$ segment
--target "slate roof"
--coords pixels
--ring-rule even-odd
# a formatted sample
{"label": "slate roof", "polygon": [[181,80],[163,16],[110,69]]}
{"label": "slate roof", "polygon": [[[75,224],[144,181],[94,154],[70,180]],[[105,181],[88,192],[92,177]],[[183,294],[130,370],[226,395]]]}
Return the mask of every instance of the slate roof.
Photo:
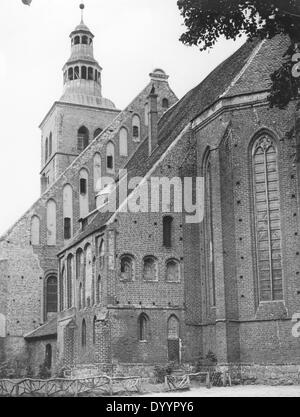
{"label": "slate roof", "polygon": [[57,335],[57,319],[55,316],[54,318],[48,321],[48,322],[26,335],[23,337],[27,340],[30,340],[43,338],[52,337]]}
{"label": "slate roof", "polygon": [[[148,155],[148,137],[143,141],[125,167],[128,173],[128,179],[138,176],[143,177],[159,159],[184,128],[192,121],[216,102],[221,97],[230,97],[243,94],[267,91],[270,86],[270,75],[281,63],[289,44],[289,38],[281,36],[277,36],[272,39],[264,42],[260,40],[248,41],[232,55],[222,63],[213,71],[198,85],[190,91],[164,114],[159,121],[158,130],[159,144],[150,157]],[[72,246],[105,225],[113,213],[98,213],[83,233],[78,235],[68,247]]]}

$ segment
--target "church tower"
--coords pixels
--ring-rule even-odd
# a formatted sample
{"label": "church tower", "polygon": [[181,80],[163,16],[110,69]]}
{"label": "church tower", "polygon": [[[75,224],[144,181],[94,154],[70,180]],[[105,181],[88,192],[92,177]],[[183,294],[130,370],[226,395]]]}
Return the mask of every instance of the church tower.
{"label": "church tower", "polygon": [[105,127],[109,125],[119,112],[112,101],[102,96],[102,68],[94,57],[93,47],[94,41],[94,36],[83,20],[84,5],[80,4],[82,22],[70,33],[71,47],[71,54],[63,69],[63,79],[64,87],[63,94],[59,101],[56,101],[40,125],[42,134],[41,153],[41,192],[43,193],[87,146],[92,140],[98,136]]}

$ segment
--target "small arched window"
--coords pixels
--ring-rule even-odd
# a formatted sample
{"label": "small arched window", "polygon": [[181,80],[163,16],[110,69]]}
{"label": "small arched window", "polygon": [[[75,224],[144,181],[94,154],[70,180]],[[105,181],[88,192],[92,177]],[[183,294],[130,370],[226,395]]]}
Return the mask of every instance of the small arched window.
{"label": "small arched window", "polygon": [[100,304],[101,300],[101,276],[99,275],[97,280],[96,297],[96,303],[99,304]]}
{"label": "small arched window", "polygon": [[121,277],[120,277],[122,281],[130,281],[134,280],[134,258],[130,255],[123,255],[121,258],[121,263],[120,267],[121,271]]}
{"label": "small arched window", "polygon": [[180,280],[180,264],[177,260],[173,259],[169,260],[168,260],[166,264],[166,278],[167,282],[179,282]]}
{"label": "small arched window", "polygon": [[56,204],[54,200],[49,200],[47,204],[47,245],[50,246],[55,246],[56,244]]}
{"label": "small arched window", "polygon": [[76,253],[76,279],[79,280],[83,275],[83,252],[81,248],[79,248]]}
{"label": "small arched window", "polygon": [[167,98],[163,98],[162,103],[162,107],[166,109],[167,108],[169,107],[169,100]]}
{"label": "small arched window", "polygon": [[45,141],[45,162],[49,161],[48,160],[48,157],[49,153],[48,155],[49,149],[49,143],[48,136]]}
{"label": "small arched window", "polygon": [[87,79],[87,70],[86,66],[82,66],[81,71],[81,78],[83,79]]}
{"label": "small arched window", "polygon": [[66,184],[63,190],[63,209],[64,231],[64,238],[65,240],[69,240],[72,236],[73,211],[73,190],[71,186],[72,185]]}
{"label": "small arched window", "polygon": [[83,126],[79,128],[77,138],[77,146],[78,152],[82,152],[88,145],[89,143],[89,133],[88,129],[84,126]]}
{"label": "small arched window", "polygon": [[69,255],[67,259],[67,289],[66,287],[67,295],[67,308],[71,308],[73,303],[73,270],[74,268],[73,263],[73,259],[74,259],[72,255]]}
{"label": "small arched window", "polygon": [[95,346],[96,342],[96,324],[97,320],[96,315],[93,320],[93,343]]}
{"label": "small arched window", "polygon": [[93,276],[93,269],[92,254],[92,250],[90,245],[88,245],[85,250],[85,293],[86,303],[85,305],[89,307],[92,303],[92,296]]}
{"label": "small arched window", "polygon": [[149,256],[148,256],[144,258],[143,267],[143,277],[144,281],[148,281],[149,282],[153,281],[157,281],[158,275],[157,261],[155,257]]}
{"label": "small arched window", "polygon": [[163,246],[164,246],[168,248],[172,247],[172,230],[173,218],[170,216],[165,216],[163,219]]}
{"label": "small arched window", "polygon": [[75,36],[74,43],[75,45],[80,44],[80,36]]}
{"label": "small arched window", "polygon": [[102,174],[101,169],[101,157],[99,153],[96,153],[94,156],[94,191],[97,192],[101,191],[101,178]]}
{"label": "small arched window", "polygon": [[82,44],[83,44],[87,45],[88,43],[88,38],[85,34],[83,37],[82,35]]}
{"label": "small arched window", "polygon": [[115,153],[114,144],[111,142],[110,141],[107,145],[106,150],[106,167],[108,171],[114,171],[114,163],[115,165],[114,159]]}
{"label": "small arched window", "polygon": [[120,156],[128,156],[128,133],[126,128],[122,127],[120,130],[119,135],[119,150]]}
{"label": "small arched window", "polygon": [[88,67],[88,80],[93,80],[93,68],[92,67]]}
{"label": "small arched window", "polygon": [[168,323],[168,340],[175,340],[179,339],[179,322],[178,318],[174,315],[173,315],[169,318]]}
{"label": "small arched window", "polygon": [[81,169],[79,173],[79,198],[80,214],[80,218],[83,219],[88,215],[89,211],[89,198],[88,187],[89,175],[86,169]]}
{"label": "small arched window", "polygon": [[134,114],[132,121],[132,131],[133,139],[137,141],[141,140],[140,139],[140,120],[139,116],[135,115]]}
{"label": "small arched window", "polygon": [[50,132],[49,139],[49,158],[52,154],[52,132]]}
{"label": "small arched window", "polygon": [[80,311],[83,307],[83,287],[81,282],[79,286],[78,302],[78,307]]}
{"label": "small arched window", "polygon": [[46,306],[46,314],[49,313],[56,313],[57,311],[57,300],[58,296],[57,285],[57,277],[55,276],[49,276],[46,281],[46,294],[45,298]]}
{"label": "small arched window", "polygon": [[30,238],[31,245],[35,246],[40,245],[40,220],[38,216],[33,216],[31,220],[31,240]]}
{"label": "small arched window", "polygon": [[69,80],[73,80],[74,78],[74,72],[72,67],[68,69],[68,76]]}
{"label": "small arched window", "polygon": [[74,69],[74,78],[75,80],[80,78],[80,71],[78,66],[77,65]]}
{"label": "small arched window", "polygon": [[100,135],[103,130],[104,129],[98,128],[97,128],[94,133],[94,139],[98,136]]}
{"label": "small arched window", "polygon": [[85,320],[83,319],[82,323],[81,336],[81,344],[84,351],[86,348],[87,339],[86,324]]}
{"label": "small arched window", "polygon": [[50,370],[52,366],[52,348],[51,344],[47,344],[45,350],[45,366]]}
{"label": "small arched window", "polygon": [[139,316],[138,323],[138,333],[139,341],[147,341],[148,337],[149,327],[149,320],[147,315],[143,313]]}
{"label": "small arched window", "polygon": [[105,244],[104,239],[101,239],[99,245],[99,259],[100,269],[103,269],[105,260]]}

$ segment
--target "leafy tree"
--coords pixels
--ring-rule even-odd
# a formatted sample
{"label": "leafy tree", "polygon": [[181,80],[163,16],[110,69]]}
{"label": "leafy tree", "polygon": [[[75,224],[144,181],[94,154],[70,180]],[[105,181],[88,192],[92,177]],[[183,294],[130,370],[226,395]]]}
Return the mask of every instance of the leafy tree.
{"label": "leafy tree", "polygon": [[272,87],[269,99],[271,106],[283,108],[293,99],[297,98],[300,85],[300,77],[292,76],[292,69],[295,64],[292,60],[298,50],[298,42],[300,42],[300,0],[178,0],[178,6],[183,17],[187,29],[180,39],[184,44],[198,46],[201,51],[213,47],[221,36],[235,40],[245,34],[249,40],[254,38],[269,39],[278,34],[284,34],[289,36],[292,44],[286,52],[285,61],[281,68],[271,75]]}
{"label": "leafy tree", "polygon": [[[281,67],[271,74],[272,86],[268,99],[271,107],[275,106],[281,109],[285,108],[292,100],[299,98],[300,82],[300,0],[178,0],[177,3],[187,31],[181,35],[180,40],[183,44],[197,46],[202,51],[213,47],[221,36],[235,40],[245,34],[250,41],[255,38],[270,39],[279,34],[288,35],[291,41],[290,45],[284,56],[284,61]],[[300,178],[300,104],[298,100],[295,128],[289,134],[296,135],[296,161],[298,165],[298,173]]]}

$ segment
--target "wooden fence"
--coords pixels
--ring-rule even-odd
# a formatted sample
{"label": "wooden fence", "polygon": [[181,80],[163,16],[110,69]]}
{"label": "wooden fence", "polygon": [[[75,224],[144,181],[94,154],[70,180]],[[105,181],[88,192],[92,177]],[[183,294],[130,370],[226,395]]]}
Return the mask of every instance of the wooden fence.
{"label": "wooden fence", "polygon": [[78,379],[73,379],[55,378],[47,380],[32,379],[28,378],[20,380],[10,380],[6,379],[0,380],[0,396],[12,396],[16,397],[23,396],[77,396],[81,394],[94,393],[100,396],[107,396],[111,395],[137,393],[141,392],[141,377],[117,377],[101,376],[99,377],[94,377]]}

